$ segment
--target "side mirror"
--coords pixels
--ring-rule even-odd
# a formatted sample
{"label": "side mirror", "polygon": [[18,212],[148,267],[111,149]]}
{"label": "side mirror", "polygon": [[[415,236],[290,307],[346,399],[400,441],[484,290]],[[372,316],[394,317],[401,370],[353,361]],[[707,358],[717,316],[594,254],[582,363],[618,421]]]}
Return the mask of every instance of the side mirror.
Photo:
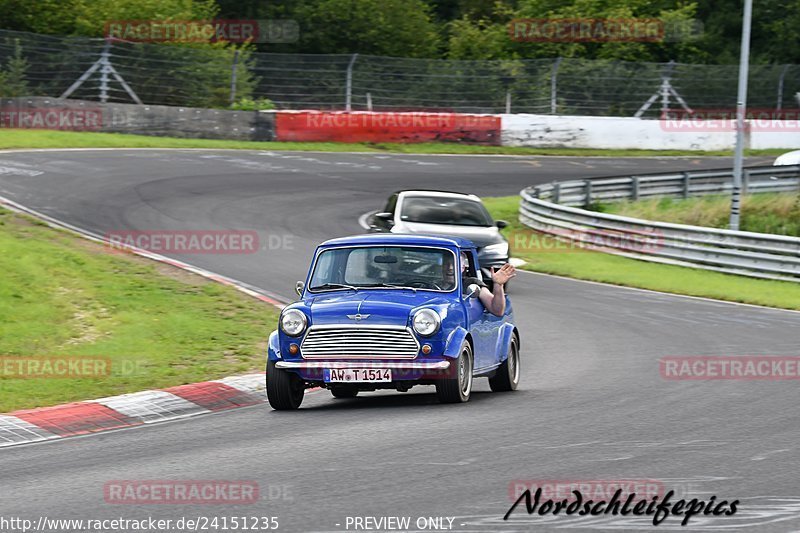
{"label": "side mirror", "polygon": [[502,229],[508,226],[508,222],[503,220],[497,220],[495,223],[496,227],[500,229]]}
{"label": "side mirror", "polygon": [[305,283],[302,281],[297,281],[296,283],[295,290],[298,295],[298,296],[302,296],[302,294],[305,288]]}
{"label": "side mirror", "polygon": [[392,226],[394,223],[394,214],[389,212],[378,212],[368,217],[368,225],[378,231],[380,231],[381,227],[386,228]]}
{"label": "side mirror", "polygon": [[476,284],[470,284],[467,288],[467,294],[464,298],[465,300],[471,298],[477,298],[480,291],[480,286]]}

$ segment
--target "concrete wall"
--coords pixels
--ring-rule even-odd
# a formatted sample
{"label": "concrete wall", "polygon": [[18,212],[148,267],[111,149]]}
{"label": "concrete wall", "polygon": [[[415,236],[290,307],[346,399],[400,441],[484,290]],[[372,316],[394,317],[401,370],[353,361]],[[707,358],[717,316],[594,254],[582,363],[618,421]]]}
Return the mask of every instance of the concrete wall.
{"label": "concrete wall", "polygon": [[[702,150],[733,150],[735,142],[735,134],[729,122],[716,120],[696,121],[669,121],[619,117],[557,116],[549,115],[515,114],[502,116],[502,145],[510,146],[557,147],[605,149]],[[786,121],[782,130],[780,124],[749,127],[746,133],[746,145],[754,149],[775,148],[800,148],[800,128],[796,122]],[[766,129],[778,129],[778,131],[762,131]]]}
{"label": "concrete wall", "polygon": [[104,104],[88,101],[39,97],[0,99],[0,127],[14,127],[106,132],[193,138],[270,141],[274,139],[274,115],[249,111],[237,111],[148,105],[122,104]]}

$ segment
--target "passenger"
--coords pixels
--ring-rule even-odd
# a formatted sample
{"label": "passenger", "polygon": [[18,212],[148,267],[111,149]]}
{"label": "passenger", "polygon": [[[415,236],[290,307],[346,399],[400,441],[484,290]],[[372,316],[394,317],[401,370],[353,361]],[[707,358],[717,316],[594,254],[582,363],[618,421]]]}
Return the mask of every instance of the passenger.
{"label": "passenger", "polygon": [[[474,284],[480,287],[478,298],[482,304],[488,311],[497,316],[503,316],[505,309],[505,302],[504,285],[517,274],[515,267],[508,262],[498,270],[492,269],[493,292],[489,290],[487,285],[477,277],[468,276],[469,256],[465,252],[461,252],[461,273],[463,290],[467,291],[468,286]],[[453,290],[455,283],[453,257],[447,253],[444,266],[444,271],[446,290]]]}

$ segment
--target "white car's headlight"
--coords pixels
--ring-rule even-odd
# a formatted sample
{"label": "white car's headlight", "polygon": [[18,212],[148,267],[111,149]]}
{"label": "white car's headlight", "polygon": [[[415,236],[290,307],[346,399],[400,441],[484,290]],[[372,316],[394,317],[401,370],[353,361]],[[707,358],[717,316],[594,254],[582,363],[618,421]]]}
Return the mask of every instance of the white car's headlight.
{"label": "white car's headlight", "polygon": [[429,336],[435,333],[439,328],[441,324],[441,318],[437,312],[431,309],[423,309],[417,312],[416,312],[413,318],[413,329],[420,335],[425,336]]}
{"label": "white car's headlight", "polygon": [[509,246],[508,242],[502,242],[495,244],[489,245],[483,248],[483,252],[488,254],[495,255],[508,255]]}
{"label": "white car's headlight", "polygon": [[290,309],[282,314],[280,318],[280,326],[283,332],[290,336],[298,336],[306,329],[307,321],[305,314],[301,311],[296,309]]}

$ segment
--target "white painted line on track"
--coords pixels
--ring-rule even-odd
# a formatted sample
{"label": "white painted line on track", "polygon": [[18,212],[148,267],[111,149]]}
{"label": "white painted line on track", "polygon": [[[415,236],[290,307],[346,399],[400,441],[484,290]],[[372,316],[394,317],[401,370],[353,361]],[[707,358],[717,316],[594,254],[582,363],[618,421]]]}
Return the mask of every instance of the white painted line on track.
{"label": "white painted line on track", "polygon": [[[102,147],[100,148],[54,148],[8,149],[0,150],[0,153],[68,152],[109,151],[126,151],[130,150],[139,151],[202,151],[263,152],[267,151],[289,153],[330,154],[385,156],[419,156],[442,157],[501,158],[532,158],[565,159],[583,158],[598,159],[644,159],[667,160],[709,158],[730,159],[726,156],[696,155],[647,155],[619,156],[585,155],[578,154],[574,155],[502,154],[468,154],[446,153],[427,153],[376,151],[372,152],[344,151],[295,150],[264,148],[194,148],[134,147]],[[748,156],[754,158],[762,156]],[[772,156],[763,156],[768,159]]]}

